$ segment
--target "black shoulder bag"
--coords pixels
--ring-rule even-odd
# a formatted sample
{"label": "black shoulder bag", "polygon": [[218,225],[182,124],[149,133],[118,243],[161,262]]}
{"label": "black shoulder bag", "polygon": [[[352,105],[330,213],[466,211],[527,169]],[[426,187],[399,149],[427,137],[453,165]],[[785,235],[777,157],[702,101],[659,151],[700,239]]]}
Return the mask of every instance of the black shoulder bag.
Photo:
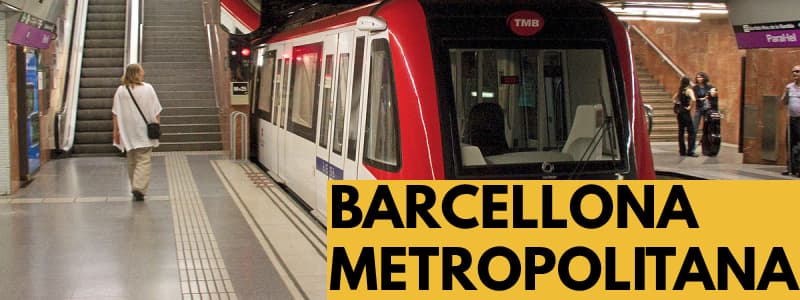
{"label": "black shoulder bag", "polygon": [[156,139],[160,138],[161,134],[160,125],[159,123],[149,123],[140,108],[129,87],[127,85],[126,88],[137,109],[142,117],[147,127],[148,138],[152,139]]}

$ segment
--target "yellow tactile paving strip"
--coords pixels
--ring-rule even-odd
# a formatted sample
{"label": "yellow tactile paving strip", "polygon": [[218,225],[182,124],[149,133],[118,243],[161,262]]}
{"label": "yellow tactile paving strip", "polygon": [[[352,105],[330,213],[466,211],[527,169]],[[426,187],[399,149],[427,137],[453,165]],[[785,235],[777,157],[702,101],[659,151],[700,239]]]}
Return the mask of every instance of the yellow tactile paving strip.
{"label": "yellow tactile paving strip", "polygon": [[185,155],[177,152],[166,153],[167,175],[172,209],[181,287],[183,299],[238,299],[218,246],[195,182]]}

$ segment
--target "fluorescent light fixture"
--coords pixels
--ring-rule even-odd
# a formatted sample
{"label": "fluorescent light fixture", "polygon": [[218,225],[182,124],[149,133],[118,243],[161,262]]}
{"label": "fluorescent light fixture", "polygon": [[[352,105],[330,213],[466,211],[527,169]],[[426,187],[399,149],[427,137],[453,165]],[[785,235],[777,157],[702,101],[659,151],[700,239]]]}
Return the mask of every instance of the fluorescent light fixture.
{"label": "fluorescent light fixture", "polygon": [[604,4],[622,20],[645,20],[654,21],[677,22],[697,23],[703,14],[714,14],[719,15],[728,13],[726,5],[722,3],[694,2],[663,2],[641,1],[617,1],[615,2],[609,2]]}
{"label": "fluorescent light fixture", "polygon": [[633,20],[637,21],[641,20],[645,21],[666,22],[694,23],[699,23],[701,19],[691,18],[667,17],[660,17],[650,16],[646,17],[642,16],[619,16],[618,18],[621,20]]}

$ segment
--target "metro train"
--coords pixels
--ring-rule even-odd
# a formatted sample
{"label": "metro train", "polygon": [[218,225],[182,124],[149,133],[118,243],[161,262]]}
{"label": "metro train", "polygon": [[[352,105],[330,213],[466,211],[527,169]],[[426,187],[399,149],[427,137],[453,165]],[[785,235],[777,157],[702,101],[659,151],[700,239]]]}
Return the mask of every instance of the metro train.
{"label": "metro train", "polygon": [[251,78],[252,98],[253,158],[276,180],[304,201],[319,220],[326,220],[326,182],[332,179],[427,180],[459,179],[468,180],[509,179],[655,179],[655,174],[641,99],[626,29],[613,13],[595,2],[572,0],[485,1],[468,3],[453,1],[384,0],[353,8],[269,36],[250,40],[255,61]]}

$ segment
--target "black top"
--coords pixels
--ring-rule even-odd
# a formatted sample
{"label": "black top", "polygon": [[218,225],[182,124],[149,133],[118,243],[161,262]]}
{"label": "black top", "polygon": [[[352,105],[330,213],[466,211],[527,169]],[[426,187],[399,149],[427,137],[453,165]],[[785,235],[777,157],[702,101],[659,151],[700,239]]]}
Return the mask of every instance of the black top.
{"label": "black top", "polygon": [[680,93],[679,98],[680,104],[684,109],[689,106],[691,105],[691,97],[686,95],[686,89],[684,89],[679,92]]}
{"label": "black top", "polygon": [[[698,108],[702,110],[703,106],[703,98],[706,97],[711,89],[716,88],[712,85],[709,84],[704,87],[698,86],[700,85],[695,85],[693,88],[696,98],[696,104]],[[712,110],[718,110],[718,97],[714,97],[708,96],[708,100],[710,101],[710,105]]]}

